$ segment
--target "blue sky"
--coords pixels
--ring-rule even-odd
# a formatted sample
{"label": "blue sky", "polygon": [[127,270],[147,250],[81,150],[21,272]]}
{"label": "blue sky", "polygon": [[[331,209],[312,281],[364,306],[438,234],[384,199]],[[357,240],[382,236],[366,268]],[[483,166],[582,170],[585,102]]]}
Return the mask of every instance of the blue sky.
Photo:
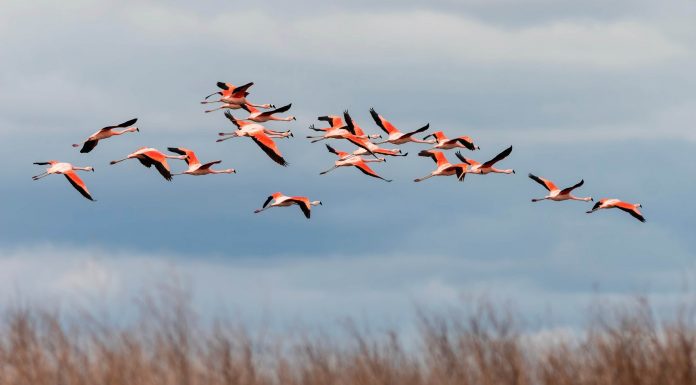
{"label": "blue sky", "polygon": [[[696,250],[693,234],[696,210],[690,203],[696,187],[693,153],[696,142],[696,74],[696,3],[685,1],[657,4],[645,1],[496,1],[268,2],[259,5],[220,1],[112,1],[24,2],[10,0],[0,15],[0,135],[10,167],[3,170],[0,230],[1,301],[6,302],[18,291],[37,298],[82,298],[105,292],[110,299],[130,298],[141,288],[173,271],[187,277],[204,312],[221,302],[252,315],[272,307],[280,319],[305,318],[316,321],[349,315],[398,320],[413,313],[414,303],[441,307],[481,294],[514,301],[523,313],[533,316],[552,308],[562,323],[577,323],[580,309],[598,296],[620,299],[647,292],[664,309],[693,292]],[[473,136],[482,149],[470,156],[484,161],[511,144],[514,153],[500,165],[517,169],[517,175],[468,176],[464,184],[449,178],[434,178],[416,185],[411,180],[432,170],[432,161],[414,156],[423,146],[411,144],[402,147],[411,154],[374,167],[381,175],[396,180],[390,185],[345,168],[319,177],[335,160],[322,146],[302,139],[317,116],[349,110],[366,131],[378,132],[367,111],[371,106],[406,131],[429,122],[433,130]],[[296,123],[269,123],[270,128],[294,130],[295,138],[278,142],[291,167],[278,167],[246,139],[215,143],[217,131],[231,128],[221,114],[204,114],[199,101],[221,80],[239,84],[254,80],[251,100],[279,105],[292,102]],[[236,167],[238,174],[203,177],[181,177],[170,183],[133,161],[109,167],[108,162],[143,146],[193,148],[202,160],[223,159],[222,167]],[[620,198],[644,204],[645,225],[620,212],[583,213],[590,205],[578,202],[528,202],[545,191],[525,176],[529,171],[568,186],[584,177],[579,195]],[[31,162],[56,158],[97,170],[83,177],[98,203],[87,202],[59,176],[34,182],[28,177],[42,171]],[[141,132],[111,139],[84,156],[70,146],[101,127],[138,116]],[[274,190],[324,201],[307,222],[295,208],[252,213]],[[347,143],[334,142],[336,149],[349,150]]]}

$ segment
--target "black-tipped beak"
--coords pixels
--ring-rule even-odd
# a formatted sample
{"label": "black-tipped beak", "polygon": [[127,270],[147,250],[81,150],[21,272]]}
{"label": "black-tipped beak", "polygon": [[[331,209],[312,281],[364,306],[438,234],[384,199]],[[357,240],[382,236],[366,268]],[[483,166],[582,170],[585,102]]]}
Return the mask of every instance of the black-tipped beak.
{"label": "black-tipped beak", "polygon": [[136,132],[139,132],[140,131],[139,128],[136,128]]}

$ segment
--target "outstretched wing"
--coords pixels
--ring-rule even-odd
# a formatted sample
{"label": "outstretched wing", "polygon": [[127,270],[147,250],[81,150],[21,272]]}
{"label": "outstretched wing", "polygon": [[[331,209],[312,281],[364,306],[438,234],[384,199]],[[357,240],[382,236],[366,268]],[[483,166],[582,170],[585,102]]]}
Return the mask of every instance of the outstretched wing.
{"label": "outstretched wing", "polygon": [[537,176],[530,173],[527,175],[533,180],[540,184],[544,187],[549,191],[558,190],[557,186],[549,180]]}
{"label": "outstretched wing", "polygon": [[355,126],[351,116],[349,114],[347,110],[345,110],[344,113],[344,119],[346,123],[345,129],[349,131],[351,134],[356,135],[355,130]]}
{"label": "outstretched wing", "polygon": [[406,137],[409,137],[415,134],[423,132],[429,129],[429,123],[424,126],[414,131],[410,132],[407,133],[402,136]]}
{"label": "outstretched wing", "polygon": [[284,106],[271,110],[262,113],[259,115],[266,116],[270,116],[276,113],[282,113],[287,111],[291,108],[292,104],[287,104],[289,105]]}
{"label": "outstretched wing", "polygon": [[387,181],[387,182],[391,182],[391,180],[388,180],[380,176],[375,172],[364,162],[359,162],[355,164],[355,167],[359,169],[360,171],[369,176]]}
{"label": "outstretched wing", "polygon": [[491,167],[496,163],[510,155],[512,151],[513,147],[511,146],[506,149],[497,155],[492,159],[488,161],[483,164],[483,168],[486,168]]}
{"label": "outstretched wing", "polygon": [[94,149],[97,145],[99,141],[100,140],[89,140],[85,141],[82,148],[81,147],[80,153],[88,153]]}
{"label": "outstretched wing", "polygon": [[309,201],[305,199],[291,198],[287,200],[289,200],[297,203],[297,204],[305,215],[305,217],[309,219],[311,215],[311,210],[310,206]]}
{"label": "outstretched wing", "polygon": [[[146,157],[150,162],[150,164],[155,166],[159,173],[168,181],[172,180],[171,172],[169,168],[168,164],[164,155],[158,152],[150,151],[141,154]],[[141,163],[146,164],[142,160]]]}
{"label": "outstretched wing", "polygon": [[221,162],[221,160],[215,160],[217,161],[212,161],[201,165],[199,168],[200,169],[208,169],[212,166],[216,164],[222,163]]}
{"label": "outstretched wing", "polygon": [[262,208],[266,208],[271,201],[273,200],[273,196],[271,195],[272,196],[268,196],[264,203],[263,202]]}
{"label": "outstretched wing", "polygon": [[240,122],[235,119],[229,110],[227,110],[226,112],[225,110],[224,116],[233,123],[236,127],[241,128],[241,126]]}
{"label": "outstretched wing", "polygon": [[462,155],[460,151],[458,151],[454,154],[456,155],[458,159],[467,164],[472,165],[470,166],[478,165],[479,163],[471,159],[466,158]]}
{"label": "outstretched wing", "polygon": [[453,139],[456,142],[460,143],[466,147],[468,149],[474,151],[476,148],[473,143],[473,142],[469,137],[465,136],[461,137],[460,137]]}
{"label": "outstretched wing", "polygon": [[185,148],[169,147],[168,146],[168,150],[177,154],[186,156],[184,159],[187,165],[196,164],[200,164],[200,163],[195,154],[193,151]]}
{"label": "outstretched wing", "polygon": [[283,157],[281,153],[272,139],[262,132],[256,132],[251,137],[258,146],[274,161],[279,164],[283,166],[287,166],[288,164]]}
{"label": "outstretched wing", "polygon": [[333,147],[328,144],[326,144],[326,146],[329,152],[334,154],[338,155],[338,153]]}
{"label": "outstretched wing", "polygon": [[370,113],[373,119],[378,126],[384,131],[388,134],[397,133],[399,132],[393,125],[377,113],[374,109],[375,108],[371,108]]}
{"label": "outstretched wing", "polygon": [[89,192],[86,186],[76,173],[72,171],[64,173],[66,178],[74,188],[80,192],[84,197],[92,201],[94,201]]}
{"label": "outstretched wing", "polygon": [[565,194],[569,194],[571,192],[575,189],[583,185],[584,183],[584,179],[572,186],[561,190],[560,194],[565,195]]}
{"label": "outstretched wing", "polygon": [[441,151],[423,150],[418,153],[419,156],[428,157],[429,157],[435,161],[438,166],[448,163],[448,162],[445,156]]}
{"label": "outstretched wing", "polygon": [[239,97],[246,96],[246,93],[249,88],[254,85],[253,81],[248,83],[234,88],[230,93],[236,97]]}
{"label": "outstretched wing", "polygon": [[616,207],[628,213],[635,218],[642,222],[646,221],[644,217],[642,215],[639,210],[632,205],[628,203],[623,202],[619,202],[615,204],[615,208]]}

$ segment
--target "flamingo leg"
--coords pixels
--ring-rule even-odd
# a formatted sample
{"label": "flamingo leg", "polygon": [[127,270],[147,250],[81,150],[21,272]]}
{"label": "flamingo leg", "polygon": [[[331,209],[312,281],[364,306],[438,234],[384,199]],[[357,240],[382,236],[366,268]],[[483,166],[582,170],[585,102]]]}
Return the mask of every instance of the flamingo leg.
{"label": "flamingo leg", "polygon": [[339,167],[337,166],[333,166],[333,167],[325,171],[321,172],[320,171],[320,175],[322,175],[334,170],[335,169]]}
{"label": "flamingo leg", "polygon": [[434,176],[433,174],[430,174],[427,176],[415,179],[414,178],[414,182],[420,182],[424,180],[428,179]]}
{"label": "flamingo leg", "polygon": [[34,176],[32,176],[33,181],[34,180],[37,180],[49,175],[48,172],[44,172],[44,173]]}

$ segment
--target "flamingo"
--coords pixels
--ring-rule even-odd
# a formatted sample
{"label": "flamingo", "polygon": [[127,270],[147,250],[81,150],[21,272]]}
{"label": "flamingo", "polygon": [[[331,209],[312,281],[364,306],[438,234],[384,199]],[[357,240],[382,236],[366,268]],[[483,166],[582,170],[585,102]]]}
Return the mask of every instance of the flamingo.
{"label": "flamingo", "polygon": [[508,156],[512,151],[512,146],[510,146],[492,159],[482,164],[475,161],[471,159],[465,158],[458,150],[455,155],[462,161],[470,165],[471,166],[468,173],[476,174],[480,174],[484,175],[490,173],[498,173],[513,174],[516,172],[512,169],[498,169],[494,167],[493,168],[494,164],[500,161]]}
{"label": "flamingo", "polygon": [[324,132],[324,134],[319,136],[307,136],[307,138],[312,139],[311,144],[326,139],[345,139],[346,135],[353,134],[362,139],[374,139],[381,138],[381,135],[375,134],[365,135],[361,128],[353,123],[354,125],[354,132],[351,133],[343,123],[343,122],[340,116],[323,116],[318,118],[318,120],[324,120],[330,123],[332,127],[322,128],[316,128],[312,124],[309,129],[320,132]]}
{"label": "flamingo", "polygon": [[111,161],[110,164],[113,165],[129,159],[138,159],[140,163],[149,168],[154,165],[158,171],[167,181],[171,181],[172,179],[171,171],[167,162],[167,158],[174,159],[185,159],[186,155],[178,156],[173,156],[165,154],[156,149],[147,147],[142,147],[140,148],[123,159]]}
{"label": "flamingo", "polygon": [[274,207],[287,207],[295,204],[299,206],[307,219],[309,219],[311,215],[311,206],[323,205],[321,201],[309,201],[308,197],[292,196],[286,196],[279,192],[276,192],[267,198],[262,207],[262,208],[255,210],[254,213],[259,213],[267,209]]}
{"label": "flamingo", "polygon": [[259,123],[263,123],[271,120],[280,121],[291,121],[297,119],[293,116],[289,116],[284,118],[280,118],[272,115],[278,113],[282,113],[287,111],[291,108],[292,104],[290,104],[268,111],[262,112],[257,109],[253,106],[246,104],[242,104],[242,108],[251,114],[245,119]]}
{"label": "flamingo", "polygon": [[[139,127],[130,127],[137,122],[137,118],[135,118],[114,126],[108,126],[101,129],[93,134],[80,144],[73,144],[72,147],[78,147],[82,146],[80,153],[88,153],[97,146],[99,140],[106,139],[114,136],[121,135],[128,132],[139,132]],[[124,128],[123,130],[119,131],[115,128]]]}
{"label": "flamingo", "polygon": [[359,156],[368,154],[372,155],[376,158],[378,158],[377,154],[392,156],[406,156],[409,154],[407,153],[402,154],[400,149],[384,149],[373,143],[368,139],[357,136],[358,133],[364,134],[361,128],[357,126],[347,111],[344,111],[344,118],[347,124],[346,129],[351,133],[342,137],[360,148],[353,152],[353,155]]}
{"label": "flamingo", "polygon": [[432,158],[437,164],[437,168],[428,175],[414,180],[414,182],[420,182],[435,176],[445,176],[456,175],[459,181],[463,181],[467,172],[468,164],[464,163],[452,164],[447,160],[443,152],[430,150],[421,150],[418,155],[420,156]]}
{"label": "flamingo", "polygon": [[386,162],[386,159],[382,158],[374,159],[365,159],[359,156],[355,156],[343,151],[338,151],[329,145],[327,144],[326,146],[329,152],[337,155],[339,159],[335,163],[333,167],[320,173],[321,176],[339,167],[349,166],[353,166],[357,168],[366,175],[383,180],[390,183],[391,181],[380,176],[371,169],[367,164],[370,162]]}
{"label": "flamingo", "polygon": [[386,141],[375,143],[377,144],[390,143],[398,145],[404,144],[409,142],[422,143],[431,143],[431,142],[414,138],[413,135],[425,131],[429,128],[429,124],[428,124],[414,131],[406,133],[401,132],[394,126],[375,111],[374,108],[370,108],[370,113],[376,124],[389,135]]}
{"label": "flamingo", "polygon": [[549,191],[548,195],[542,198],[532,199],[532,202],[536,202],[545,200],[562,201],[566,200],[589,201],[593,201],[593,197],[577,197],[572,195],[572,191],[584,184],[584,179],[572,186],[561,190],[551,181],[541,177],[539,177],[530,173],[528,177],[545,187]]}
{"label": "flamingo", "polygon": [[237,120],[227,111],[225,116],[237,126],[238,130],[232,133],[219,133],[220,136],[231,135],[230,137],[218,139],[217,143],[234,137],[248,136],[275,162],[283,166],[287,166],[289,164],[285,160],[271,137],[285,137],[286,134],[292,136],[289,131],[285,133],[269,130],[257,123],[253,123]]}
{"label": "flamingo", "polygon": [[72,186],[86,198],[92,201],[96,201],[92,197],[85,184],[74,171],[90,171],[94,172],[94,168],[90,166],[84,167],[76,167],[69,163],[55,161],[53,160],[43,162],[34,162],[35,165],[49,165],[45,172],[41,174],[32,177],[33,180],[38,180],[52,174],[63,174]]}
{"label": "flamingo", "polygon": [[642,215],[638,208],[642,208],[642,204],[633,204],[622,201],[618,199],[613,199],[605,198],[599,200],[593,207],[590,211],[586,211],[589,214],[601,209],[606,209],[617,208],[628,213],[635,218],[642,222],[646,221]]}
{"label": "flamingo", "polygon": [[[274,108],[275,106],[271,104],[254,104],[248,101],[246,98],[249,94],[247,90],[255,83],[251,82],[238,87],[235,87],[229,83],[218,82],[217,85],[224,91],[218,91],[206,96],[205,100],[200,103],[202,104],[217,103],[224,103],[219,107],[204,111],[207,113],[222,109],[240,109],[244,104],[248,104],[254,107],[265,108]],[[216,94],[222,95],[219,100],[209,101],[207,99]]]}
{"label": "flamingo", "polygon": [[227,136],[229,137],[218,139],[217,142],[224,141],[236,137],[249,136],[249,133],[260,131],[264,133],[271,138],[282,138],[293,137],[291,130],[283,131],[277,131],[268,129],[260,124],[235,119],[233,115],[227,110],[224,115],[237,127],[237,131],[229,133],[221,132],[220,131],[219,136]]}
{"label": "flamingo", "polygon": [[172,175],[179,175],[186,174],[193,175],[226,174],[236,173],[235,169],[215,170],[211,169],[211,166],[222,162],[219,160],[214,161],[203,164],[202,165],[193,151],[182,147],[168,147],[169,151],[185,156],[184,159],[189,167],[186,171]]}
{"label": "flamingo", "polygon": [[450,139],[446,137],[442,131],[438,131],[424,137],[424,140],[432,136],[436,139],[434,141],[428,140],[428,142],[436,145],[432,149],[436,149],[447,150],[457,148],[466,148],[470,150],[480,150],[480,147],[476,146],[473,141],[469,136],[461,136],[454,138]]}

